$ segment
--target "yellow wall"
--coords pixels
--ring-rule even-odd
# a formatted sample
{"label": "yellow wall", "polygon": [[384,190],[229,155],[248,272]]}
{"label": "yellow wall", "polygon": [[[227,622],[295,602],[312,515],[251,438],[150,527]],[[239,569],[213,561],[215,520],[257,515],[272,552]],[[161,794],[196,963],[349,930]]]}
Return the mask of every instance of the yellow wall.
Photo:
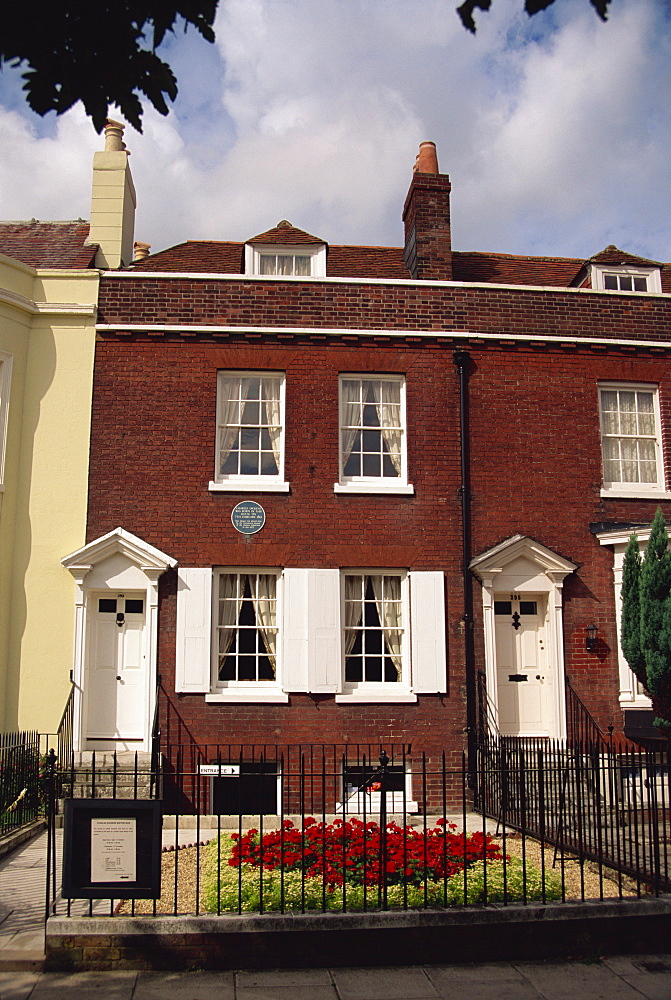
{"label": "yellow wall", "polygon": [[69,691],[69,674],[73,661],[74,607],[74,581],[59,560],[85,543],[89,439],[95,333],[95,309],[99,280],[98,271],[34,270],[0,255],[0,359],[5,353],[13,356],[3,491],[0,495],[0,729],[29,728],[54,733]]}

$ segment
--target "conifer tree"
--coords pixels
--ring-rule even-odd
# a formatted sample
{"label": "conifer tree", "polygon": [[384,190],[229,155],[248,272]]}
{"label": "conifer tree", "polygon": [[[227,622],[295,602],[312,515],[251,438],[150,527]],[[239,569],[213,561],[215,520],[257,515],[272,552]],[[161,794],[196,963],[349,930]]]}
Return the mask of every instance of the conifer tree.
{"label": "conifer tree", "polygon": [[[668,549],[668,536],[662,511],[658,509],[653,522],[645,556],[641,563],[637,540],[633,536],[627,548],[623,570],[622,598],[623,602],[621,643],[624,654],[631,668],[650,694],[656,714],[655,725],[671,733],[671,554]],[[637,603],[639,624],[636,628],[636,607]]]}

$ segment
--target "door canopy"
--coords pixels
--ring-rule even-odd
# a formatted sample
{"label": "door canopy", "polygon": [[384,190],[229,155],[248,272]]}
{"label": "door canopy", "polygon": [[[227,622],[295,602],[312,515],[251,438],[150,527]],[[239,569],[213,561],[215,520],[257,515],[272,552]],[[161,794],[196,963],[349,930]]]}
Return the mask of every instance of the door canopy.
{"label": "door canopy", "polygon": [[119,527],[84,546],[61,560],[63,566],[71,572],[75,578],[82,578],[97,565],[114,557],[121,557],[126,564],[134,566],[148,576],[155,579],[167,569],[176,565],[178,561],[123,528]]}
{"label": "door canopy", "polygon": [[498,591],[506,590],[544,592],[548,592],[561,583],[566,576],[577,569],[576,565],[530,537],[516,534],[473,559],[469,567],[485,586]]}

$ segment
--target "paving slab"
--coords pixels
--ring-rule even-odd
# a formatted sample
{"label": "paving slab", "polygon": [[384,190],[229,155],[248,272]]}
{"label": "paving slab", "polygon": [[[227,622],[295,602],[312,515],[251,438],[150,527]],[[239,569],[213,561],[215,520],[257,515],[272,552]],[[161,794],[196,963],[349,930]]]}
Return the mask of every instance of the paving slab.
{"label": "paving slab", "polygon": [[522,972],[512,963],[497,963],[465,965],[425,966],[426,972],[432,982],[439,989],[476,981],[480,982],[499,983],[503,982],[518,983],[526,982]]}
{"label": "paving slab", "polygon": [[577,996],[583,1000],[640,1000],[640,994],[637,990],[609,968],[599,963],[592,964],[576,963],[551,963],[520,963],[516,966],[523,974],[526,980],[547,1000],[576,1000]]}
{"label": "paving slab", "polygon": [[236,986],[244,988],[274,986],[286,987],[303,986],[332,986],[332,976],[327,968],[320,969],[276,970],[240,971],[235,973]]}
{"label": "paving slab", "polygon": [[91,1000],[96,997],[102,1000],[132,1000],[134,989],[138,973],[130,971],[114,972],[52,973],[41,973],[30,996],[30,1000]]}
{"label": "paving slab", "polygon": [[656,974],[646,973],[626,977],[625,981],[648,1000],[670,1000],[671,996],[671,973]]}
{"label": "paving slab", "polygon": [[473,980],[460,983],[458,987],[453,986],[448,990],[444,990],[441,995],[444,1000],[489,1000],[545,1000],[544,996],[528,983],[523,982],[519,983],[505,982],[501,983]]}
{"label": "paving slab", "polygon": [[307,986],[291,986],[269,985],[262,987],[258,986],[244,987],[237,986],[236,991],[236,1000],[338,1000],[338,996],[333,985]]}
{"label": "paving slab", "polygon": [[525,979],[523,973],[511,965],[498,963],[490,965],[456,966],[439,968],[427,967],[426,972],[443,1000],[454,1000],[455,996],[462,1000],[544,1000],[543,995]]}
{"label": "paving slab", "polygon": [[234,974],[230,972],[190,972],[182,973],[160,972],[138,972],[133,1000],[235,1000]]}
{"label": "paving slab", "polygon": [[41,973],[35,972],[0,972],[0,1000],[28,1000]]}
{"label": "paving slab", "polygon": [[423,1000],[440,996],[423,968],[379,968],[367,969],[357,968],[333,970],[332,974],[340,1000]]}

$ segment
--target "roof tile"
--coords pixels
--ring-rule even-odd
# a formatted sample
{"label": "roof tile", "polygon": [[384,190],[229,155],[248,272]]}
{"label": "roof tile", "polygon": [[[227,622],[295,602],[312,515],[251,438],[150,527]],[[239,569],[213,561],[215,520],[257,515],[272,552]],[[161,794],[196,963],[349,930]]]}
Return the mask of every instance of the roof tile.
{"label": "roof tile", "polygon": [[0,252],[32,267],[76,269],[94,267],[97,245],[85,245],[89,232],[89,223],[82,220],[61,222],[43,222],[33,220],[22,222],[0,222]]}

